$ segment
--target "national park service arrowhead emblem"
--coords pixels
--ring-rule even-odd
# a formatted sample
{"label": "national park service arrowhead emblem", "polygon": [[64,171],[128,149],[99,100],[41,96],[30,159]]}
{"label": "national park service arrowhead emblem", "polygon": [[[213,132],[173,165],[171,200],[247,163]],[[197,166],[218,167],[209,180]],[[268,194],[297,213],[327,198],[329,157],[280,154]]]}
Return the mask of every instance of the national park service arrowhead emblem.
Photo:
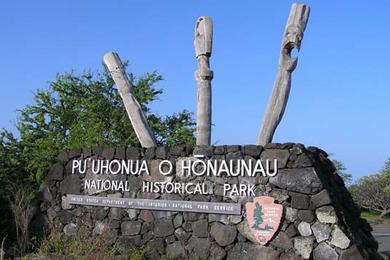
{"label": "national park service arrowhead emblem", "polygon": [[274,234],[278,229],[280,224],[283,211],[283,206],[279,204],[274,203],[274,198],[267,196],[262,196],[258,197],[255,197],[253,202],[249,202],[245,204],[246,209],[247,223],[248,221],[249,228],[257,241],[262,245],[264,245],[273,238]]}

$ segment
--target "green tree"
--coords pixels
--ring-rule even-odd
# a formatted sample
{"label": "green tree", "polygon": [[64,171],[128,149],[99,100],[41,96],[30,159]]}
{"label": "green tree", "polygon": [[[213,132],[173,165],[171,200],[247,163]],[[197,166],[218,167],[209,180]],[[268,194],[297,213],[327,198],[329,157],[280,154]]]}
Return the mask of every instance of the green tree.
{"label": "green tree", "polygon": [[390,176],[380,173],[382,174],[377,174],[363,177],[359,179],[356,183],[349,188],[355,202],[361,207],[370,210],[381,212],[380,218],[386,216],[390,211],[390,193],[386,192],[386,187],[390,186]]}
{"label": "green tree", "polygon": [[333,159],[332,161],[336,169],[336,171],[335,173],[339,175],[343,180],[346,185],[348,185],[352,183],[352,175],[346,172],[346,168],[342,162],[338,160]]}
{"label": "green tree", "polygon": [[270,227],[267,223],[266,226],[263,228],[259,226],[263,223],[263,215],[264,215],[262,207],[258,202],[256,202],[253,216],[254,216],[255,224],[251,226],[256,230],[266,230],[264,231],[272,230],[273,228],[271,225]]}
{"label": "green tree", "polygon": [[261,225],[263,222],[263,218],[262,206],[257,202],[256,201],[253,217],[254,215],[255,224],[251,227],[257,230],[259,230],[261,229],[259,225]]}
{"label": "green tree", "polygon": [[[132,127],[119,94],[109,73],[105,70],[101,73],[85,73],[77,74],[73,72],[58,75],[49,85],[46,89],[37,91],[34,95],[34,100],[31,104],[20,110],[20,115],[17,121],[17,131],[15,135],[4,129],[0,131],[0,187],[0,207],[2,214],[0,221],[0,236],[3,237],[6,233],[10,234],[12,214],[11,207],[16,198],[13,193],[4,188],[12,186],[37,189],[49,167],[55,160],[60,151],[74,148],[98,146],[140,146],[139,142]],[[150,104],[159,98],[163,91],[155,86],[163,77],[157,73],[153,72],[137,78],[131,73],[128,74],[129,80],[133,83],[135,96],[141,105],[154,132],[158,145],[195,144],[194,134],[195,126],[191,113],[186,110],[164,117],[154,113],[150,110]]]}
{"label": "green tree", "polygon": [[[389,178],[390,178],[390,157],[385,163],[383,168],[381,172],[384,175]],[[385,192],[388,194],[390,194],[390,184],[385,187]]]}
{"label": "green tree", "polygon": [[[4,132],[8,139],[20,148],[22,167],[28,174],[30,178],[38,183],[42,181],[45,173],[61,150],[93,146],[114,146],[127,145],[136,146],[140,145],[129,120],[122,101],[110,75],[106,71],[102,74],[84,73],[80,75],[69,73],[57,76],[55,80],[50,82],[48,90],[40,90],[35,94],[33,103],[21,110],[21,115],[17,123],[20,137],[17,141],[10,133]],[[137,79],[131,72],[128,76],[134,87],[135,96],[141,105],[155,134],[158,144],[194,144],[194,122],[192,118],[192,114],[185,110],[167,117],[162,117],[151,112],[149,106],[151,102],[156,101],[163,90],[155,88],[156,83],[162,80],[162,77],[155,72],[151,72]]]}
{"label": "green tree", "polygon": [[390,174],[390,158],[388,158],[387,161],[386,161],[382,171],[382,173],[386,174]]}

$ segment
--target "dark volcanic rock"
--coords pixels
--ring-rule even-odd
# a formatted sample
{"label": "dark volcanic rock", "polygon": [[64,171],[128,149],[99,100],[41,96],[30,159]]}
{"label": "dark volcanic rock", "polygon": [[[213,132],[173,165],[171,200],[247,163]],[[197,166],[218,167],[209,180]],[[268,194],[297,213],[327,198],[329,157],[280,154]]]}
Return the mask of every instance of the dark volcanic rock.
{"label": "dark volcanic rock", "polygon": [[188,240],[188,239],[191,235],[184,230],[185,229],[179,228],[177,229],[176,229],[174,233],[178,240],[183,241],[181,242],[186,241]]}
{"label": "dark volcanic rock", "polygon": [[308,194],[314,194],[318,192],[322,189],[322,184],[314,168],[305,168],[301,169],[285,169],[279,170],[279,173],[275,176],[271,177],[269,180],[270,183],[280,188],[290,190],[288,191],[293,191]]}
{"label": "dark volcanic rock", "polygon": [[234,242],[235,239],[237,234],[237,229],[233,226],[229,225],[225,225],[218,222],[214,222],[211,227],[210,234],[216,241],[219,245],[223,247],[228,245]]}
{"label": "dark volcanic rock", "polygon": [[79,177],[76,175],[69,175],[64,178],[60,185],[60,192],[63,194],[76,194],[74,195],[80,194],[81,189],[81,185]]}
{"label": "dark volcanic rock", "polygon": [[67,210],[61,210],[58,214],[59,219],[62,224],[66,224],[70,222],[73,215]]}
{"label": "dark volcanic rock", "polygon": [[74,149],[68,152],[68,158],[71,159],[78,157],[80,157],[81,153],[82,153],[82,149],[81,148],[79,149]]}
{"label": "dark volcanic rock", "polygon": [[355,246],[356,245],[352,246],[348,249],[344,251],[340,254],[340,260],[362,260],[364,259],[360,253],[357,247]]}
{"label": "dark volcanic rock", "polygon": [[160,237],[165,237],[173,234],[174,233],[174,229],[173,224],[171,219],[163,218],[162,218],[155,220],[154,231],[155,236]]}
{"label": "dark volcanic rock", "polygon": [[331,200],[328,191],[324,189],[320,192],[316,194],[311,197],[311,201],[314,206],[315,208],[326,205],[331,203]]}
{"label": "dark volcanic rock", "polygon": [[311,226],[312,230],[317,242],[319,243],[326,240],[330,237],[331,231],[331,227],[328,225],[323,223],[317,222]]}
{"label": "dark volcanic rock", "polygon": [[127,253],[129,249],[133,247],[140,246],[141,244],[141,237],[139,236],[130,236],[122,235],[124,236],[120,236],[117,241],[117,248],[119,252],[119,253],[123,254]]}
{"label": "dark volcanic rock", "polygon": [[179,145],[177,146],[173,146],[169,148],[170,154],[174,156],[180,156],[185,154],[185,146],[183,145]]}
{"label": "dark volcanic rock", "polygon": [[115,158],[123,160],[126,158],[126,148],[124,147],[118,147],[120,148],[116,148],[115,154]]}
{"label": "dark volcanic rock", "polygon": [[211,157],[213,155],[213,151],[214,147],[212,146],[196,146],[193,151],[194,155],[202,155],[206,157]]}
{"label": "dark volcanic rock", "polygon": [[159,159],[167,159],[168,151],[167,152],[167,147],[161,146],[163,147],[157,147],[155,153],[156,153],[156,157]]}
{"label": "dark volcanic rock", "polygon": [[275,260],[279,258],[280,252],[272,249],[273,248],[268,247],[264,247],[256,244],[246,243],[236,243],[234,247],[228,252],[227,260],[234,260],[238,259],[243,260]]}
{"label": "dark volcanic rock", "polygon": [[262,146],[252,145],[245,145],[243,148],[243,150],[244,154],[252,157],[256,159],[259,158],[260,155],[263,149],[263,147]]}
{"label": "dark volcanic rock", "polygon": [[239,152],[241,147],[240,145],[227,145],[226,148],[226,153],[228,153]]}
{"label": "dark volcanic rock", "polygon": [[183,246],[180,242],[181,241],[177,241],[173,243],[167,245],[166,252],[168,255],[174,259],[179,258],[184,258],[186,253],[185,254],[185,250]]}
{"label": "dark volcanic rock", "polygon": [[126,221],[121,223],[121,229],[122,235],[127,235],[131,236],[133,235],[137,235],[140,233],[141,227],[141,223],[138,221]]}
{"label": "dark volcanic rock", "polygon": [[126,158],[130,160],[134,160],[139,159],[140,155],[140,149],[136,147],[128,147],[126,150]]}
{"label": "dark volcanic rock", "polygon": [[115,148],[104,148],[103,152],[102,153],[102,157],[103,157],[108,160],[110,160],[114,158],[115,150]]}
{"label": "dark volcanic rock", "polygon": [[284,232],[279,232],[275,238],[271,241],[271,245],[275,246],[276,247],[286,249],[290,249],[293,247],[293,243],[289,236]]}
{"label": "dark volcanic rock", "polygon": [[226,146],[215,146],[214,154],[217,155],[223,155],[225,154],[225,150]]}
{"label": "dark volcanic rock", "polygon": [[48,181],[57,180],[61,180],[63,179],[64,169],[63,165],[60,163],[55,163],[50,169],[48,173],[47,178]]}
{"label": "dark volcanic rock", "polygon": [[302,221],[304,221],[310,223],[314,220],[314,215],[313,211],[309,210],[299,210],[298,213],[298,219]]}
{"label": "dark volcanic rock", "polygon": [[143,159],[146,160],[150,160],[154,158],[155,156],[155,147],[151,147],[146,149],[145,150],[145,151]]}
{"label": "dark volcanic rock", "polygon": [[210,240],[207,238],[201,238],[191,237],[188,241],[187,249],[188,249],[191,259],[197,258],[197,257],[201,259],[208,259],[210,246]]}
{"label": "dark volcanic rock", "polygon": [[313,254],[313,258],[317,260],[336,260],[338,259],[338,255],[335,249],[334,249],[326,243],[324,242],[322,242],[314,249]]}
{"label": "dark volcanic rock", "polygon": [[270,163],[272,170],[273,168],[273,160],[278,160],[278,169],[285,168],[290,154],[288,150],[274,149],[265,149],[261,154],[261,159],[264,160],[269,160],[272,162]]}
{"label": "dark volcanic rock", "polygon": [[192,225],[193,235],[200,238],[208,237],[208,222],[206,219],[202,219],[197,221],[196,221],[192,223]]}
{"label": "dark volcanic rock", "polygon": [[290,192],[289,194],[291,197],[291,207],[298,209],[308,209],[310,204],[310,199],[308,195],[300,194],[301,193]]}
{"label": "dark volcanic rock", "polygon": [[213,243],[210,249],[210,258],[214,260],[223,260],[226,255],[226,251],[221,247],[214,243]]}

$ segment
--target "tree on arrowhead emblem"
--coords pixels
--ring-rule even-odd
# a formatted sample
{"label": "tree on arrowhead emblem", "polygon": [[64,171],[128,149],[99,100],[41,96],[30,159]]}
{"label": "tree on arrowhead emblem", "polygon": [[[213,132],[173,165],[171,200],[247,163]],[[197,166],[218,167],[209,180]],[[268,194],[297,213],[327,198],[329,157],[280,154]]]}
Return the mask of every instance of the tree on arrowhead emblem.
{"label": "tree on arrowhead emblem", "polygon": [[253,228],[256,230],[273,230],[273,227],[267,225],[263,228],[258,225],[261,225],[263,222],[263,213],[262,206],[257,202],[256,202],[253,216],[255,221],[255,225],[254,223],[252,227]]}

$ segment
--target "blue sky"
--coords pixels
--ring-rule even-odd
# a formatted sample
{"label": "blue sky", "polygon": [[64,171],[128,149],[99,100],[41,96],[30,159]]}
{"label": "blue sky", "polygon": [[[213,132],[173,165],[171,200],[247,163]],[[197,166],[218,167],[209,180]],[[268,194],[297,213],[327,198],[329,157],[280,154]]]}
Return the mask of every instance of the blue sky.
{"label": "blue sky", "polygon": [[[0,66],[2,76],[0,102],[0,127],[15,130],[14,124],[18,114],[17,110],[32,102],[34,91],[47,87],[47,82],[54,79],[56,74],[72,71],[101,70],[102,58],[106,51],[117,51],[123,60],[130,60],[130,70],[137,75],[156,70],[166,79],[158,85],[166,90],[159,100],[151,107],[155,113],[166,115],[185,109],[195,112],[196,102],[196,83],[193,75],[197,67],[193,46],[193,31],[196,18],[202,15],[212,16],[214,23],[214,40],[211,66],[214,71],[213,90],[213,144],[254,144],[277,70],[281,38],[292,1],[87,1],[68,0],[64,1],[6,1],[0,11],[1,36],[0,47],[2,51]],[[291,94],[286,112],[274,138],[274,142],[297,142],[322,148],[344,163],[354,178],[378,172],[390,154],[390,70],[390,1],[305,1],[312,9],[299,57],[298,65],[293,75]]]}

